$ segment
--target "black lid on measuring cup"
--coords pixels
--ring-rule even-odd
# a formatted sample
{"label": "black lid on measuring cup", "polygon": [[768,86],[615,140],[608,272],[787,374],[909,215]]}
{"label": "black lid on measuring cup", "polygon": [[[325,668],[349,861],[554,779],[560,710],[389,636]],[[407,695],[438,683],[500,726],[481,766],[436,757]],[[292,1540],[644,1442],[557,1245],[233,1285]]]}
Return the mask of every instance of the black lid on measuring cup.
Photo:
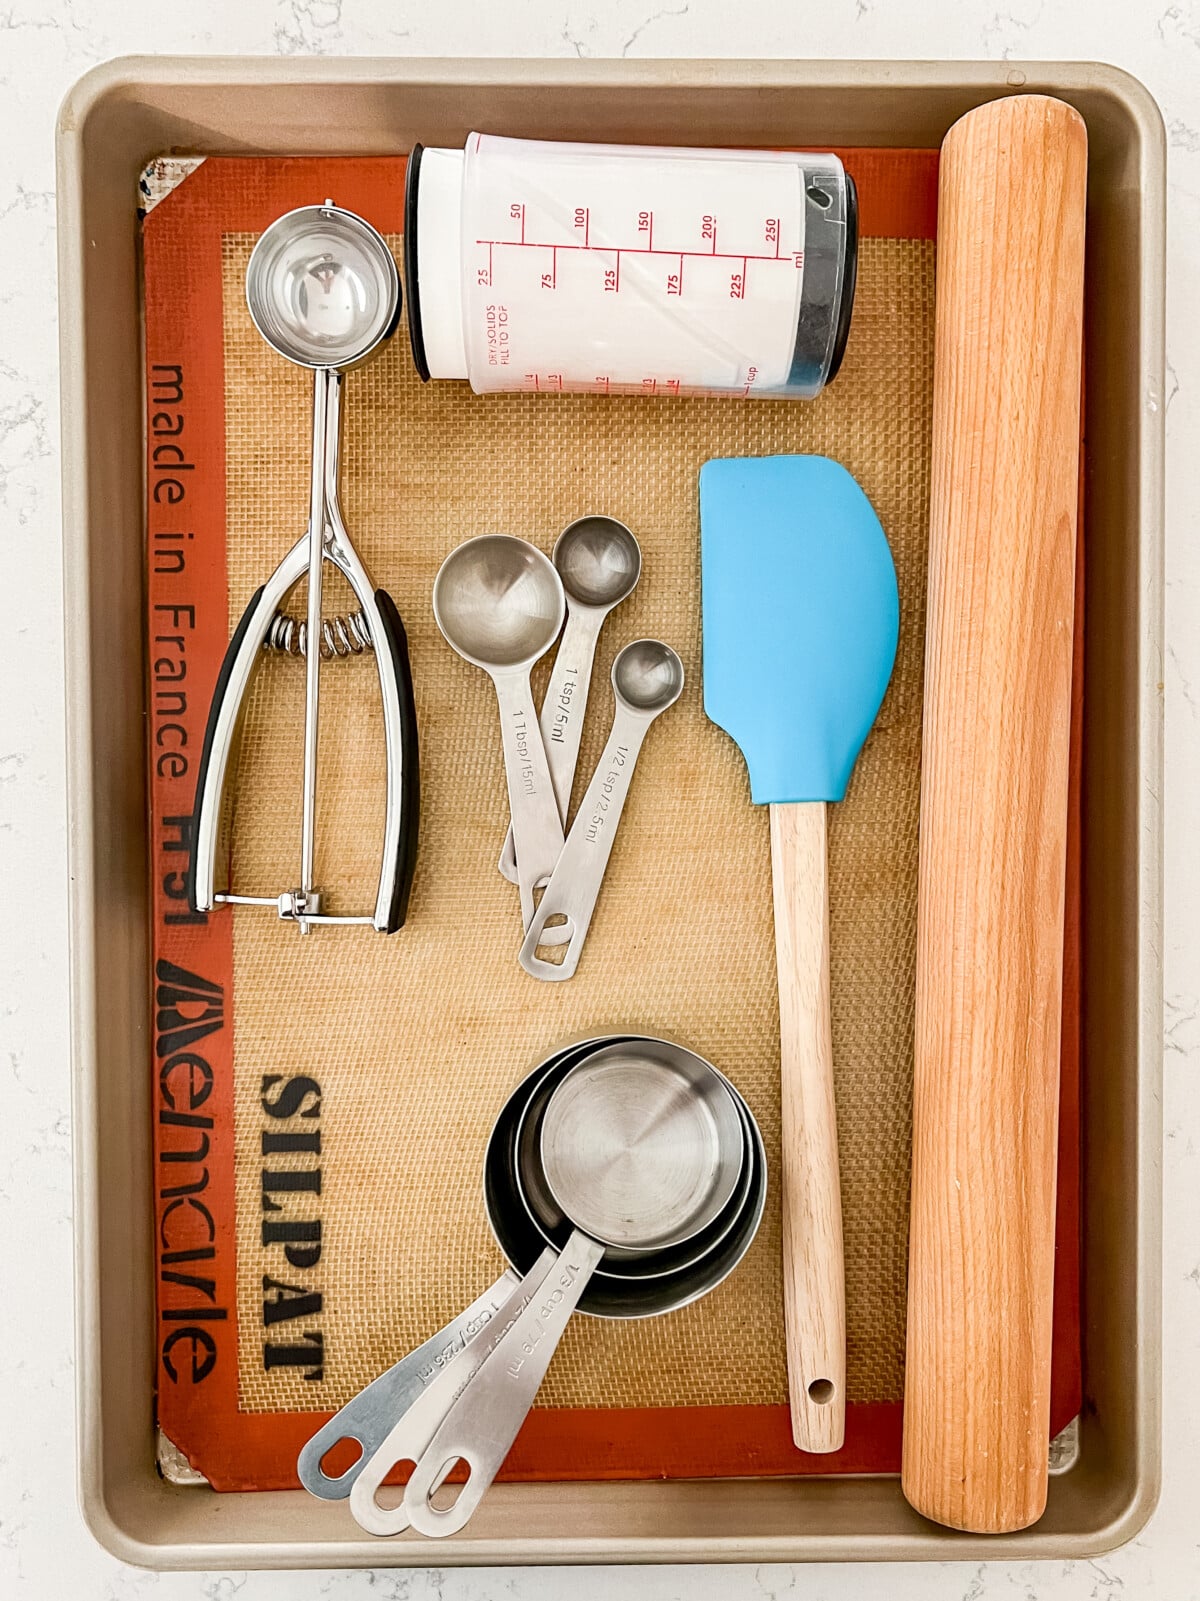
{"label": "black lid on measuring cup", "polygon": [[840,370],[848,339],[856,290],[858,257],[858,204],[856,183],[847,171],[846,178],[846,248],[837,326],[826,383],[831,382]]}
{"label": "black lid on measuring cup", "polygon": [[850,173],[844,173],[844,208],[835,207],[835,195],[822,181],[821,172],[812,172],[806,180],[805,199],[806,208],[803,287],[793,358],[786,389],[814,396],[835,377],[841,365],[849,334],[857,279],[858,207],[856,187]]}
{"label": "black lid on measuring cup", "polygon": [[406,173],[403,232],[403,267],[411,353],[417,372],[424,382],[431,378],[424,343],[421,315],[418,261],[418,200],[419,178],[423,146],[417,142],[409,154]]}

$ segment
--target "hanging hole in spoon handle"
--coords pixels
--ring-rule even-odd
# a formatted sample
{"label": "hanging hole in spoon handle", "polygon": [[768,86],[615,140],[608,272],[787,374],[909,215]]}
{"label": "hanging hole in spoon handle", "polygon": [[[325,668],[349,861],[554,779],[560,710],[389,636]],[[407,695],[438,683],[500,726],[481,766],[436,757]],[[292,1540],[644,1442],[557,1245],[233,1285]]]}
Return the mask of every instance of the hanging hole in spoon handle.
{"label": "hanging hole in spoon handle", "polygon": [[[603,1246],[576,1229],[529,1306],[489,1354],[470,1387],[451,1406],[415,1468],[405,1492],[404,1506],[412,1527],[430,1537],[445,1537],[459,1532],[470,1519],[499,1470],[531,1408],[550,1361],[575,1308],[603,1254]],[[468,1472],[451,1507],[441,1508],[432,1503],[452,1467],[461,1460]]]}
{"label": "hanging hole in spoon handle", "polygon": [[[347,1498],[364,1467],[397,1422],[428,1387],[432,1376],[449,1362],[453,1354],[470,1344],[493,1320],[519,1279],[511,1268],[462,1313],[360,1391],[308,1440],[299,1453],[297,1470],[302,1486],[315,1496],[328,1501]],[[344,1445],[348,1450],[357,1447],[358,1453],[339,1474],[327,1471],[327,1461]]]}
{"label": "hanging hole in spoon handle", "polygon": [[[648,721],[625,721],[619,712],[616,724],[581,803],[577,818],[526,932],[519,954],[520,965],[533,977],[549,981],[566,981],[575,974],[594,912]],[[554,947],[554,957],[537,954],[544,947]],[[564,919],[552,925],[550,919]]]}
{"label": "hanging hole in spoon handle", "polygon": [[[636,640],[625,646],[614,660],[611,674],[616,706],[612,729],[548,885],[529,925],[519,955],[520,964],[534,977],[552,982],[568,980],[575,973],[596,905],[643,742],[652,722],[679,699],[684,686],[684,670],[677,652],[660,640]],[[539,954],[539,947],[556,947],[553,956]]]}

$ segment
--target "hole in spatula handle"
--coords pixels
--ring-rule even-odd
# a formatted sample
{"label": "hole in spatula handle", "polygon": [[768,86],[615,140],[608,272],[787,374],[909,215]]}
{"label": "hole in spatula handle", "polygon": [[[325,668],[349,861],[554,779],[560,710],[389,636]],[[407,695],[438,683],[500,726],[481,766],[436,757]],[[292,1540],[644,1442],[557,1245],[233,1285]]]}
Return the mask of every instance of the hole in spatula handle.
{"label": "hole in spatula handle", "polygon": [[833,1382],[827,1379],[818,1379],[813,1381],[808,1385],[807,1390],[809,1397],[815,1404],[824,1405],[832,1401],[835,1394],[835,1387]]}

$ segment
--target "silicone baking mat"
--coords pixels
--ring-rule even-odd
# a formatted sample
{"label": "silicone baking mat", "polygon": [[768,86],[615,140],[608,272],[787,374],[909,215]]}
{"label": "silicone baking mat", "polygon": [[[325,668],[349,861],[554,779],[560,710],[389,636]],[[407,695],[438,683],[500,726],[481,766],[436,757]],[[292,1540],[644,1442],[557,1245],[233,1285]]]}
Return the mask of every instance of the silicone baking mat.
{"label": "silicone baking mat", "polygon": [[[291,1487],[298,1447],[329,1413],[473,1298],[502,1267],[482,1210],[479,1168],[489,1127],[510,1089],[550,1049],[579,1034],[628,1029],[676,1037],[711,1058],[737,1082],[761,1123],[773,1176],[778,1166],[778,1027],[766,810],[751,807],[741,755],[702,715],[696,472],[709,456],[797,451],[836,455],[867,489],[892,543],[902,595],[897,672],[844,803],[830,813],[831,971],[847,1264],[849,1410],[845,1448],[834,1458],[806,1458],[790,1444],[782,1338],[778,1193],[773,1189],[759,1238],[737,1273],[708,1298],[667,1318],[628,1323],[575,1319],[504,1472],[514,1479],[896,1471],[902,1399],[921,703],[932,359],[936,153],[855,151],[844,155],[859,184],[863,233],[856,312],[843,372],[816,402],[473,395],[465,384],[421,384],[402,330],[377,361],[346,379],[342,507],[357,546],[406,619],[417,691],[423,790],[420,857],[407,928],[390,939],[357,928],[300,935],[256,908],[193,917],[183,893],[196,765],[210,695],[229,634],[253,591],[306,524],[311,380],[267,349],[245,311],[244,272],[255,237],[281,211],[332,196],[400,242],[404,160],[207,160],[152,209],[144,226],[147,355],[150,785],[154,845],[156,1148],[160,1426],[216,1488]],[[432,622],[430,584],[446,551],[471,534],[503,529],[549,547],[564,524],[590,510],[616,514],[640,537],[645,575],[602,635],[579,772],[590,773],[612,717],[607,671],[622,642],[656,634],[679,649],[689,679],[682,702],[651,731],[578,976],[566,985],[539,985],[519,970],[516,894],[494,868],[507,817],[491,685],[449,651]],[[324,669],[317,876],[333,911],[373,905],[382,817],[382,738],[374,665],[368,656]],[[297,874],[303,667],[279,655],[263,657],[247,709],[233,798],[231,877],[241,892],[275,893]],[[1078,1410],[1076,1017],[1072,910],[1064,1052],[1054,1429]],[[349,592],[331,580],[326,609],[345,611]]]}

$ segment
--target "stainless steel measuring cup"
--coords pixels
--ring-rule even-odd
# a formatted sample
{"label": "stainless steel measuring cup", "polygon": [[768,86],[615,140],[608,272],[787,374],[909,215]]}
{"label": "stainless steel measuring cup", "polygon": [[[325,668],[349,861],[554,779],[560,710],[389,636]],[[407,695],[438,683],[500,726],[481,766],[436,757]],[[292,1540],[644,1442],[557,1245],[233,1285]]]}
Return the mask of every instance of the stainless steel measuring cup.
{"label": "stainless steel measuring cup", "polygon": [[[765,1152],[756,1122],[734,1086],[724,1079],[741,1115],[750,1181],[730,1205],[737,1209],[731,1227],[727,1213],[721,1213],[705,1231],[686,1244],[638,1257],[609,1250],[580,1298],[580,1314],[620,1319],[662,1315],[678,1309],[707,1293],[735,1268],[755,1236],[765,1200],[766,1184]],[[544,1063],[523,1081],[500,1112],[488,1144],[484,1165],[484,1202],[489,1225],[505,1257],[517,1272],[528,1272],[548,1243],[559,1249],[569,1237],[572,1225],[557,1209],[540,1173],[540,1139],[530,1139],[529,1120],[535,1118],[542,1090],[554,1087],[576,1061],[619,1045],[691,1054],[675,1042],[638,1036],[608,1036]]]}
{"label": "stainless steel measuring cup", "polygon": [[[680,1275],[713,1254],[740,1222],[757,1176],[752,1148],[757,1132],[742,1099],[733,1092],[743,1125],[745,1159],[736,1190],[719,1214],[701,1231],[680,1243],[645,1253],[626,1251],[610,1245],[586,1292],[589,1297],[626,1290],[630,1282],[656,1278],[678,1284]],[[561,1250],[573,1227],[562,1211],[548,1181],[541,1160],[541,1137],[543,1116],[555,1089],[578,1058],[569,1052],[549,1066],[525,1100],[511,1142],[513,1158],[508,1167],[509,1182],[526,1216],[545,1244]],[[680,1052],[685,1048],[646,1036],[610,1037],[581,1048],[581,1054],[611,1060],[622,1055],[637,1057],[650,1052]],[[505,1158],[488,1149],[487,1172]],[[583,1308],[612,1315],[611,1303]],[[497,1137],[504,1138],[503,1119],[497,1125]],[[489,1213],[497,1210],[489,1201]]]}
{"label": "stainless steel measuring cup", "polygon": [[[466,1309],[418,1347],[399,1360],[349,1400],[302,1446],[296,1466],[301,1484],[313,1494],[325,1500],[347,1499],[359,1474],[396,1424],[451,1358],[495,1324],[513,1287],[520,1283],[521,1275],[510,1267]],[[552,1054],[525,1082],[539,1078],[543,1072],[567,1067],[597,1045],[593,1039]],[[339,1445],[357,1449],[357,1454],[341,1473],[327,1472],[326,1461]],[[503,1112],[495,1127],[504,1126]]]}
{"label": "stainless steel measuring cup", "polygon": [[[570,1186],[575,1166],[588,1167],[598,1132],[608,1156],[606,1179],[592,1167],[593,1190],[573,1188],[600,1233],[634,1242],[633,1229],[642,1228],[646,1253],[700,1231],[722,1213],[748,1160],[757,1161],[758,1189],[733,1257],[718,1253],[687,1287],[689,1299],[718,1283],[748,1245],[761,1211],[765,1174],[758,1152],[748,1155],[736,1096],[724,1078],[691,1052],[647,1054],[636,1091],[628,1071],[615,1074],[606,1060],[593,1069],[587,1052],[566,1074],[556,1093],[565,1095],[551,1159],[559,1184]],[[540,1252],[487,1335],[458,1356],[398,1424],[356,1481],[350,1499],[355,1516],[371,1533],[394,1533],[411,1523],[425,1534],[450,1534],[464,1525],[498,1470],[532,1402],[558,1340],[607,1248],[602,1241],[576,1226],[559,1254]],[[381,1509],[376,1496],[385,1475],[402,1459],[417,1462],[401,1507]],[[642,1298],[647,1314],[677,1304],[681,1285],[630,1284],[628,1295]],[[458,1460],[464,1459],[470,1473],[452,1508],[444,1511],[432,1505],[432,1496]]]}
{"label": "stainless steel measuring cup", "polygon": [[[562,579],[567,603],[566,621],[538,719],[562,823],[566,827],[588,696],[595,652],[601,628],[609,613],[632,593],[640,577],[642,561],[638,542],[626,525],[609,516],[588,515],[572,521],[557,538],[551,557]],[[511,825],[498,862],[500,873],[514,883],[518,881]]]}
{"label": "stainless steel measuring cup", "polygon": [[534,889],[548,882],[563,844],[563,830],[532,698],[529,670],[557,638],[565,613],[565,597],[560,576],[547,556],[528,542],[504,534],[487,534],[465,541],[447,556],[434,581],[433,606],[436,621],[447,642],[465,659],[490,674],[497,692],[509,802],[516,844],[523,927],[528,927],[534,912]]}
{"label": "stainless steel measuring cup", "polygon": [[[527,973],[544,980],[559,981],[571,978],[576,971],[606,870],[640,750],[652,721],[679,699],[684,683],[683,665],[673,649],[659,640],[638,640],[624,647],[615,658],[611,674],[616,707],[612,730],[545,891],[526,932],[519,958]],[[561,963],[538,956],[538,947],[553,944],[563,951]],[[566,921],[546,928],[550,918]]]}
{"label": "stainless steel measuring cup", "polygon": [[735,1103],[724,1080],[700,1057],[680,1049],[635,1041],[595,1050],[569,1070],[551,1094],[541,1119],[538,1138],[538,1160],[554,1202],[565,1218],[616,1254],[644,1256],[684,1244],[702,1234],[718,1217],[736,1190],[745,1163],[745,1142]]}

